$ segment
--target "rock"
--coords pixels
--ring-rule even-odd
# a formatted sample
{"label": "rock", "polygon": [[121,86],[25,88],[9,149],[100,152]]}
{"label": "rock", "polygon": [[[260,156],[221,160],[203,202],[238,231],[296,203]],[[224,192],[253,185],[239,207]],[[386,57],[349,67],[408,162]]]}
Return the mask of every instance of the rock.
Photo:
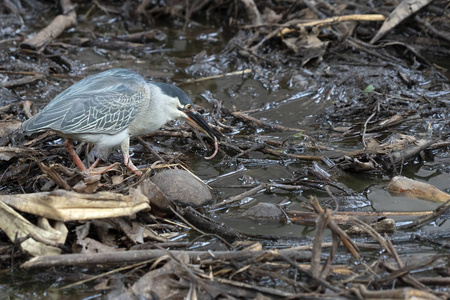
{"label": "rock", "polygon": [[157,185],[153,183],[150,179],[146,179],[140,183],[137,188],[139,191],[149,199],[151,210],[152,208],[152,213],[156,213],[158,215],[162,216],[168,214],[166,213],[171,213],[170,207],[171,203],[164,193],[159,189]]}
{"label": "rock", "polygon": [[175,169],[167,169],[156,174],[149,179],[171,200],[175,203],[182,206],[191,206],[195,208],[206,205],[210,201],[212,200],[212,196],[207,186],[189,173],[187,171]]}
{"label": "rock", "polygon": [[281,209],[277,206],[273,204],[269,203],[258,203],[258,204],[250,208],[240,215],[242,216],[242,217],[254,219],[270,219],[272,220],[282,218],[284,215]]}

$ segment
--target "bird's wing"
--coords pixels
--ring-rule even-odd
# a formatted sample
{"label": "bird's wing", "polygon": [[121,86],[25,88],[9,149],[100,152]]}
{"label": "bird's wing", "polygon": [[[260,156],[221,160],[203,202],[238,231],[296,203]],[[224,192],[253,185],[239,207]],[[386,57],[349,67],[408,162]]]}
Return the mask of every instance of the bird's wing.
{"label": "bird's wing", "polygon": [[67,134],[92,133],[100,133],[113,134],[121,131],[129,125],[135,116],[139,109],[143,100],[147,95],[146,83],[143,77],[132,71],[124,69],[114,69],[94,75],[85,78],[64,91],[55,98],[38,114],[24,123],[22,127],[24,131],[33,132],[48,130],[55,130]]}

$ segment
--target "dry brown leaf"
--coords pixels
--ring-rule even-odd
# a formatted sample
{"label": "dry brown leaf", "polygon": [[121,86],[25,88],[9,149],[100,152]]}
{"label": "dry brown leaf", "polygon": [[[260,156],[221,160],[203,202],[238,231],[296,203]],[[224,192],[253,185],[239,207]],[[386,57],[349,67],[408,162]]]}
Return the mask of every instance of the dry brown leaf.
{"label": "dry brown leaf", "polygon": [[127,223],[123,218],[116,218],[113,220],[116,225],[132,242],[136,244],[138,243],[140,244],[144,242],[143,237],[144,227],[139,224],[139,223],[135,222],[131,222],[131,224]]}
{"label": "dry brown leaf", "polygon": [[[177,287],[177,282],[176,277],[182,274],[186,274],[180,263],[171,258],[169,261],[159,268],[149,272],[143,276],[131,287],[131,291],[136,298],[147,299],[161,298],[159,299],[177,298],[184,299],[188,291],[181,286]],[[185,253],[180,255],[176,255],[177,260],[178,260],[185,264],[189,263],[189,258]],[[184,281],[183,277],[177,280]]]}
{"label": "dry brown leaf", "polygon": [[304,65],[309,61],[314,58],[321,58],[325,53],[327,47],[329,43],[328,41],[323,42],[313,34],[312,34],[299,38],[291,38],[283,39],[283,43],[298,56],[302,56],[303,60],[302,64]]}
{"label": "dry brown leaf", "polygon": [[121,249],[116,247],[112,247],[104,244],[91,238],[87,237],[88,238],[81,239],[77,239],[76,244],[82,247],[81,248],[80,253],[106,253],[116,251],[122,251],[126,249]]}
{"label": "dry brown leaf", "polygon": [[389,31],[396,27],[400,23],[407,18],[419,10],[427,5],[433,1],[431,0],[403,0],[394,10],[385,21],[377,33],[370,42],[372,44],[376,42],[381,38]]}
{"label": "dry brown leaf", "polygon": [[19,129],[22,123],[23,122],[21,122],[17,120],[12,120],[10,121],[1,122],[0,125],[0,137],[2,137],[13,133]]}

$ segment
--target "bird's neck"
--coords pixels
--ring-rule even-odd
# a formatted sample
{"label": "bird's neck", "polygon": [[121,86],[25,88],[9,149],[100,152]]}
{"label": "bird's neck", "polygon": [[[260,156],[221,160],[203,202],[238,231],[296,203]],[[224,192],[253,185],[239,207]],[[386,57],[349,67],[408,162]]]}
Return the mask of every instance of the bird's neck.
{"label": "bird's neck", "polygon": [[160,90],[155,88],[156,89],[150,89],[147,97],[143,99],[140,111],[137,113],[136,117],[129,127],[129,133],[131,136],[146,135],[159,129],[169,121],[183,117],[183,115],[177,108],[177,101],[175,99],[168,97],[160,92]]}

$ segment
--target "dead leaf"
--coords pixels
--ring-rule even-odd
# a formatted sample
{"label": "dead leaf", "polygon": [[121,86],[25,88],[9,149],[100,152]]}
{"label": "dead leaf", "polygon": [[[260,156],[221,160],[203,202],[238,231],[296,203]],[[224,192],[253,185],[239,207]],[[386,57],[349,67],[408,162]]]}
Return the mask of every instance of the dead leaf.
{"label": "dead leaf", "polygon": [[103,243],[88,237],[89,231],[90,233],[91,226],[93,222],[87,222],[84,224],[76,227],[75,232],[77,237],[76,244],[78,248],[74,250],[80,253],[96,253],[116,251],[121,251],[125,249],[117,248],[114,243],[111,245],[107,245]]}
{"label": "dead leaf", "polygon": [[17,131],[21,126],[22,122],[21,122],[17,120],[12,120],[10,121],[1,122],[0,125],[0,137],[3,137],[13,133]]}
{"label": "dead leaf", "polygon": [[117,226],[133,243],[138,244],[136,243],[142,244],[144,241],[143,237],[144,227],[139,224],[136,222],[131,222],[131,224],[127,223],[123,218],[116,218],[115,217],[114,222]]}
{"label": "dead leaf", "polygon": [[84,178],[72,187],[73,190],[79,193],[87,194],[91,194],[95,192],[98,189],[101,178],[101,175],[97,175],[85,174]]}
{"label": "dead leaf", "polygon": [[91,226],[91,222],[86,222],[85,224],[78,226],[75,228],[75,232],[78,239],[83,239],[87,237],[89,233]]}
{"label": "dead leaf", "polygon": [[117,233],[118,229],[115,223],[111,221],[115,219],[96,219],[89,222],[92,224],[91,226],[93,230],[98,238],[99,241],[104,244],[110,246],[115,246],[117,242]]}
{"label": "dead leaf", "polygon": [[149,238],[161,242],[167,242],[167,239],[155,233],[149,229],[135,221],[128,222],[123,219],[125,218],[116,218],[108,220],[108,221],[115,225],[116,229],[122,232],[135,244],[139,243],[140,244],[144,243],[144,239],[148,239]]}
{"label": "dead leaf", "polygon": [[148,198],[153,209],[152,211],[163,215],[171,212],[170,206],[174,206],[173,205],[163,192],[159,189],[157,185],[153,183],[150,179],[147,178],[138,185],[138,190]]}
{"label": "dead leaf", "polygon": [[367,144],[366,149],[369,150],[377,149],[380,145],[380,144],[373,136],[369,136],[369,138],[367,140]]}
{"label": "dead leaf", "polygon": [[254,1],[252,0],[241,0],[241,1],[244,5],[247,11],[248,18],[251,20],[253,26],[254,25],[260,25],[263,23],[261,15]]}
{"label": "dead leaf", "polygon": [[373,44],[383,37],[386,33],[394,28],[404,20],[418,11],[433,1],[431,0],[403,0],[394,10],[385,21],[377,33],[372,39],[369,43]]}
{"label": "dead leaf", "polygon": [[117,251],[122,251],[126,250],[124,248],[120,248],[108,246],[97,241],[91,238],[87,237],[88,238],[81,239],[77,239],[76,244],[80,246],[81,246],[80,254],[81,253],[105,253]]}
{"label": "dead leaf", "polygon": [[303,38],[291,38],[283,39],[283,43],[292,51],[298,56],[300,56],[303,58],[302,65],[305,65],[309,61],[314,58],[320,58],[324,55],[328,45],[329,41],[322,42],[318,37],[312,34],[306,36]]}
{"label": "dead leaf", "polygon": [[[178,281],[185,281],[180,275],[185,274],[185,271],[179,263],[173,259],[171,259],[166,263],[162,267],[149,272],[140,278],[131,288],[131,292],[134,294],[135,298],[142,299],[185,299],[188,291],[187,289],[183,288],[184,285],[177,286]],[[176,255],[176,258],[183,263],[187,264],[189,262],[189,258],[185,253],[180,255]]]}
{"label": "dead leaf", "polygon": [[267,7],[265,7],[263,11],[263,15],[262,17],[265,23],[272,24],[277,23],[282,19],[282,15],[277,13],[271,9]]}
{"label": "dead leaf", "polygon": [[112,183],[112,185],[118,185],[122,183],[124,178],[122,177],[124,176],[122,176],[115,175],[111,177]]}
{"label": "dead leaf", "polygon": [[384,127],[386,127],[393,126],[393,125],[401,123],[404,119],[404,117],[400,115],[393,115],[392,117],[379,123],[378,125]]}

